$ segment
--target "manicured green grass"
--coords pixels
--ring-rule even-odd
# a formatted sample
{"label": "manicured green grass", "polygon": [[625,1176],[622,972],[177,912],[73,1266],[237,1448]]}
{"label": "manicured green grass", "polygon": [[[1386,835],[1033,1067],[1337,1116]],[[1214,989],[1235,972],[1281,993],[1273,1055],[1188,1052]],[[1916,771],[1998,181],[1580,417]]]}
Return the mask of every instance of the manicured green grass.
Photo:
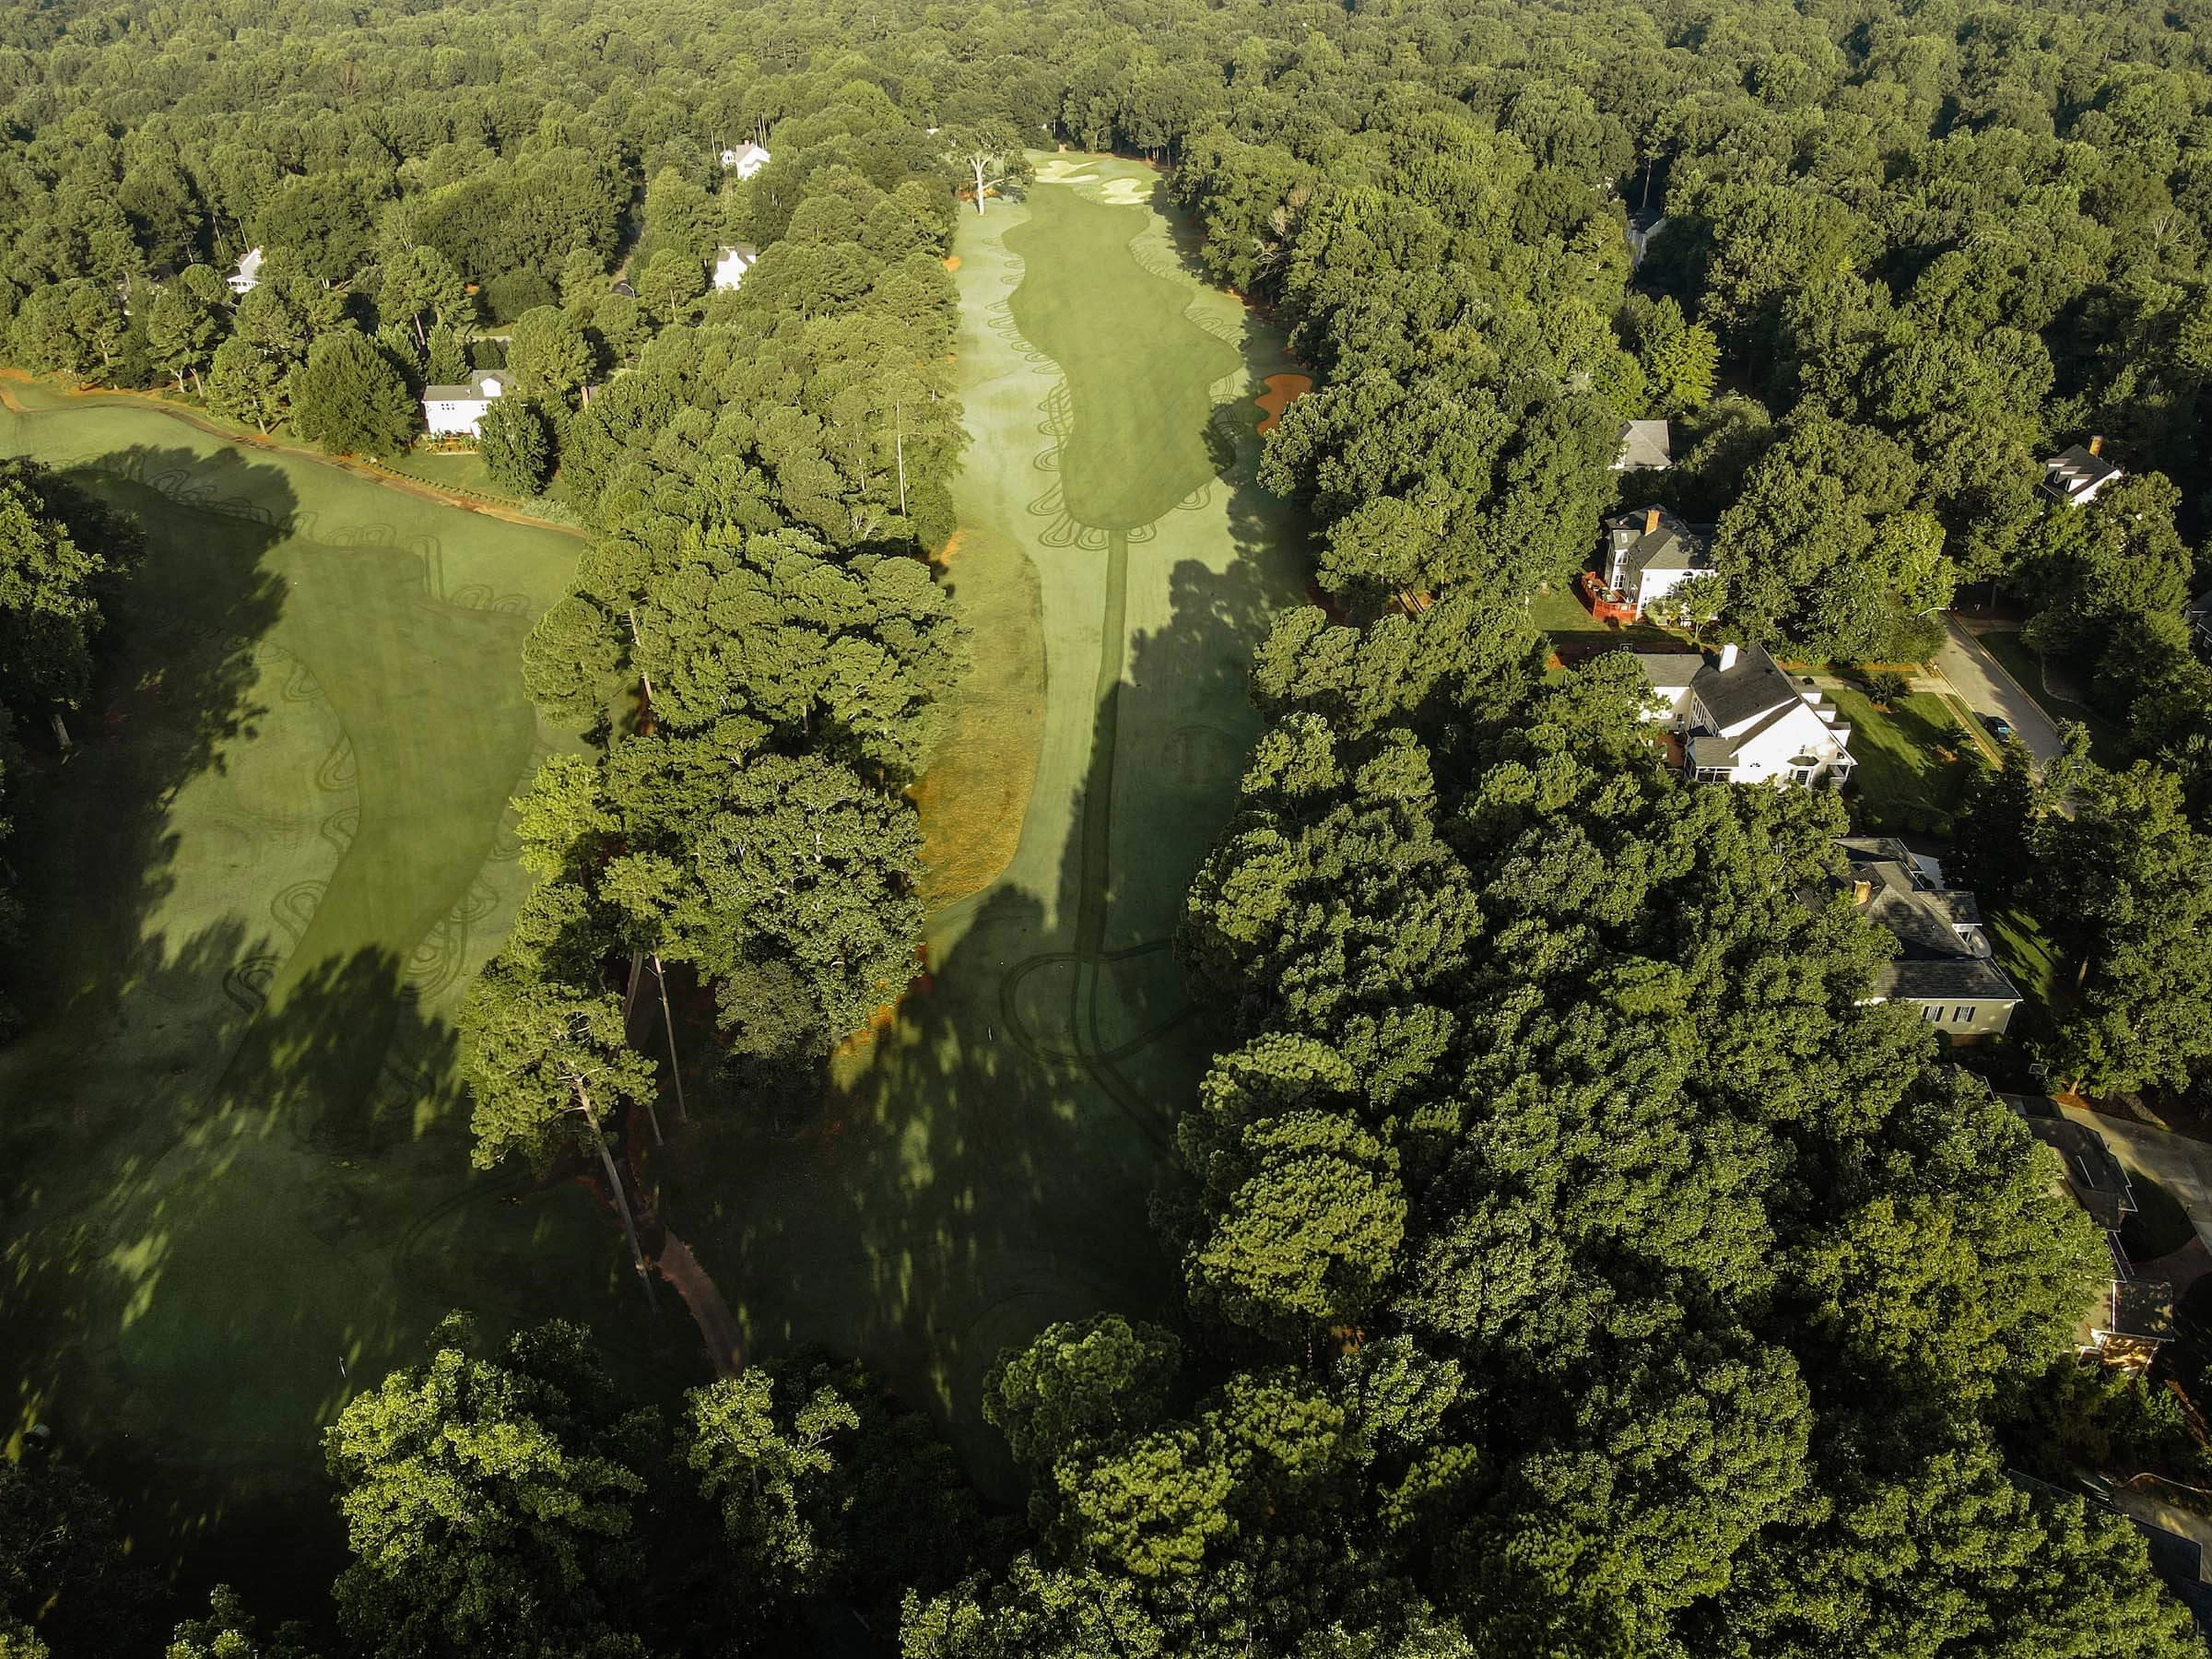
{"label": "manicured green grass", "polygon": [[101,400],[0,418],[0,450],[59,464],[146,527],[150,553],[120,598],[107,668],[71,727],[76,747],[27,794],[14,846],[31,903],[28,939],[1,967],[29,1026],[0,1055],[0,1385],[11,1401],[0,1439],[45,1419],[110,1472],[143,1538],[184,1546],[232,1579],[284,1580],[296,1552],[266,1553],[265,1536],[328,1538],[331,1520],[316,1436],[351,1393],[417,1355],[434,1323],[457,1305],[500,1322],[563,1312],[611,1324],[615,1348],[643,1352],[655,1338],[631,1325],[618,1238],[580,1188],[556,1189],[506,1208],[517,1182],[470,1175],[450,1020],[466,980],[498,942],[527,883],[504,823],[507,801],[561,734],[542,730],[519,684],[519,650],[533,618],[564,589],[580,541],[449,508],[308,459],[237,446],[145,406]]}
{"label": "manicured green grass", "polygon": [[[810,1342],[865,1356],[907,1397],[935,1406],[982,1477],[1010,1492],[1013,1477],[979,1410],[982,1379],[997,1354],[1050,1322],[1112,1310],[1160,1318],[1173,1309],[1174,1271],[1147,1226],[1147,1203],[1170,1171],[1171,1123],[1220,1038],[1191,1000],[1169,946],[1192,874],[1227,818],[1259,723],[1247,693],[1250,653],[1277,607],[1299,602],[1307,569],[1300,523],[1254,482],[1263,379],[1297,369],[1237,302],[1179,275],[1168,222],[1153,210],[1100,198],[1154,194],[1158,175],[1131,162],[1061,156],[1049,160],[1088,183],[1044,183],[960,222],[959,394],[972,442],[954,492],[962,529],[947,571],[991,664],[954,707],[951,729],[968,741],[1032,753],[1034,772],[1011,858],[985,888],[937,909],[929,925],[930,976],[872,1041],[839,1056],[828,1112],[782,1139],[755,1119],[722,1117],[671,1182],[667,1208],[763,1352]],[[974,821],[976,810],[924,790],[926,825]],[[931,787],[976,790],[955,761]],[[1041,700],[1021,682],[1032,661],[1045,676]]]}
{"label": "manicured green grass", "polygon": [[1639,622],[1624,626],[1603,622],[1594,616],[1571,590],[1564,589],[1532,595],[1527,611],[1533,627],[1540,633],[1550,636],[1556,643],[1580,644],[1594,637],[1609,637],[1632,647],[1650,646],[1676,649],[1688,642],[1688,638],[1649,622]]}
{"label": "manicured green grass", "polygon": [[1973,740],[1946,700],[1934,693],[1913,692],[1893,707],[1878,708],[1860,691],[1841,689],[1827,691],[1851,729],[1850,749],[1857,762],[1853,782],[1863,824],[1890,829],[1936,828],[1936,816],[1955,813],[1972,764]]}
{"label": "manicured green grass", "polygon": [[2054,949],[2040,924],[2024,910],[2006,906],[1984,907],[1984,920],[1999,964],[2023,992],[2048,1011],[2057,1011],[2066,992]]}
{"label": "manicured green grass", "polygon": [[1069,186],[1040,186],[1029,194],[1026,218],[1005,233],[1005,248],[1024,262],[1025,276],[1010,295],[1010,318],[1029,345],[1053,359],[1064,379],[1067,404],[1055,458],[1064,507],[1076,523],[1096,530],[1124,532],[1152,524],[1214,478],[1221,462],[1208,445],[1214,406],[1211,386],[1241,367],[1239,350],[1190,320],[1191,283],[1149,270],[1130,256],[1129,244],[1157,220],[1149,206],[1109,205]]}

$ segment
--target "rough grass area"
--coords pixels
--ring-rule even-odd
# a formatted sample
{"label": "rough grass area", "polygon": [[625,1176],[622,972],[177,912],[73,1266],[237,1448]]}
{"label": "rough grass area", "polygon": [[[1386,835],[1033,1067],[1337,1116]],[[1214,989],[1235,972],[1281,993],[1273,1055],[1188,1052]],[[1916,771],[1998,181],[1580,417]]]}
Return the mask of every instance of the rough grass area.
{"label": "rough grass area", "polygon": [[572,515],[560,502],[547,497],[528,497],[501,488],[491,479],[478,453],[474,450],[422,450],[413,451],[390,465],[389,471],[443,489],[512,506],[524,512],[560,523],[571,523]]}
{"label": "rough grass area", "polygon": [[[1053,179],[960,221],[959,392],[972,441],[954,494],[962,530],[948,571],[973,629],[977,675],[955,704],[947,747],[921,791],[939,902],[929,925],[929,972],[872,1040],[840,1056],[828,1109],[795,1133],[740,1115],[708,1124],[665,1205],[763,1353],[812,1343],[866,1357],[905,1396],[937,1409],[980,1476],[1011,1495],[1012,1475],[978,1408],[982,1375],[999,1352],[1050,1323],[1111,1310],[1157,1316],[1172,1306],[1173,1266],[1155,1246],[1147,1205],[1171,1168],[1171,1122],[1218,1043],[1169,948],[1189,879],[1230,811],[1258,723],[1246,689],[1250,653],[1276,607],[1299,602],[1307,571],[1300,525],[1254,484],[1266,377],[1298,371],[1241,307],[1183,272],[1148,169],[1106,157],[1041,157]],[[949,896],[998,862],[1010,828],[1013,855],[980,892]],[[1025,802],[1013,788],[1022,753],[1034,755]]]}
{"label": "rough grass area", "polygon": [[559,734],[542,732],[520,686],[518,651],[534,617],[562,590],[581,545],[575,538],[465,512],[300,457],[240,447],[143,405],[99,400],[0,417],[0,450],[61,465],[146,526],[151,551],[119,603],[109,661],[64,759],[47,752],[12,847],[32,904],[27,941],[1,965],[29,1028],[0,1057],[0,1441],[39,1419],[94,1455],[158,1559],[182,1546],[200,1571],[295,1596],[328,1573],[291,1582],[301,1544],[335,1544],[316,1436],[350,1394],[417,1355],[436,1321],[457,1306],[501,1322],[563,1312],[609,1324],[612,1347],[637,1351],[618,1238],[579,1187],[529,1195],[512,1180],[470,1177],[449,1018],[467,977],[497,944],[527,882],[503,826],[507,802]]}
{"label": "rough grass area", "polygon": [[959,532],[944,553],[945,579],[974,642],[973,664],[946,709],[946,729],[934,762],[914,789],[924,836],[924,899],[935,909],[983,889],[1006,868],[1018,847],[1038,767],[1045,707],[1046,665],[1037,572],[1022,549],[1000,526],[983,524]]}
{"label": "rough grass area", "polygon": [[1974,764],[1975,742],[1949,704],[1936,693],[1914,692],[1891,708],[1877,707],[1862,691],[1842,688],[1827,691],[1851,729],[1850,749],[1856,761],[1853,782],[1860,821],[1867,828],[1932,831],[1947,830],[1948,816],[1956,812]]}

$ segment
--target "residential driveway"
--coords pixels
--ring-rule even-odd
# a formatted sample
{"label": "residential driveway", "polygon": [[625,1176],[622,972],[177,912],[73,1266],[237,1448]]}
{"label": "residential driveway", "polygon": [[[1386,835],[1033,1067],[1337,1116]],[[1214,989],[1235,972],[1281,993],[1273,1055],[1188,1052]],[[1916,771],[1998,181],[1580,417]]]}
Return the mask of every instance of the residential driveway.
{"label": "residential driveway", "polygon": [[2045,764],[2061,754],[2061,744],[2056,725],[2032,698],[1956,616],[1945,614],[1947,637],[1935,660],[1936,667],[1959,697],[1978,716],[1998,715],[2007,721],[2039,763]]}
{"label": "residential driveway", "polygon": [[2150,1176],[2170,1191],[2194,1224],[2200,1240],[2212,1248],[2212,1145],[2152,1127],[2060,1102],[2065,1116],[2098,1131],[2112,1152],[2132,1169]]}

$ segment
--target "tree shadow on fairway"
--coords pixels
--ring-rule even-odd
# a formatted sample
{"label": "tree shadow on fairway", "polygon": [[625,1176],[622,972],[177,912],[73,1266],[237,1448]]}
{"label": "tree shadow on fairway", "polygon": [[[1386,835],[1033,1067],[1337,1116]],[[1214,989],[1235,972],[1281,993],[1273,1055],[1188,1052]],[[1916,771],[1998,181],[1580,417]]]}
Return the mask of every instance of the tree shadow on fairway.
{"label": "tree shadow on fairway", "polygon": [[137,975],[159,965],[162,941],[146,936],[147,918],[173,888],[170,870],[177,847],[167,808],[186,782],[221,765],[220,749],[270,713],[253,695],[262,671],[256,653],[284,608],[283,587],[263,561],[288,530],[294,499],[287,475],[227,448],[212,454],[136,446],[67,470],[71,480],[132,521],[146,535],[147,554],[112,603],[93,693],[70,724],[75,747],[64,752],[45,742],[12,847],[32,907],[27,948],[0,966],[30,1026],[84,1017],[87,999],[112,1003]]}
{"label": "tree shadow on fairway", "polygon": [[[693,1102],[695,1124],[653,1163],[667,1179],[665,1212],[716,1279],[745,1327],[747,1352],[770,1356],[810,1344],[865,1358],[908,1400],[935,1413],[985,1489],[1010,1500],[1020,1479],[980,1411],[983,1378],[996,1358],[1051,1323],[1112,1311],[1156,1320],[1175,1317],[1177,1271],[1148,1221],[1153,1198],[1176,1177],[1173,1125],[1225,1033],[1194,1003],[1170,946],[1190,879],[1228,818],[1259,721],[1246,694],[1251,653],[1274,611],[1301,596],[1298,526],[1249,481],[1258,441],[1246,427],[1231,479],[1228,549],[1209,543],[1214,560],[1175,553],[1171,539],[1118,544],[1124,577],[1166,595],[1167,620],[1132,633],[1113,623],[1073,828],[1049,893],[1004,882],[958,909],[959,935],[858,1055],[845,1056],[823,1113],[780,1137],[744,1097]],[[1099,560],[1116,551],[1059,546],[1036,557]],[[1094,663],[1055,667],[1091,685]]]}

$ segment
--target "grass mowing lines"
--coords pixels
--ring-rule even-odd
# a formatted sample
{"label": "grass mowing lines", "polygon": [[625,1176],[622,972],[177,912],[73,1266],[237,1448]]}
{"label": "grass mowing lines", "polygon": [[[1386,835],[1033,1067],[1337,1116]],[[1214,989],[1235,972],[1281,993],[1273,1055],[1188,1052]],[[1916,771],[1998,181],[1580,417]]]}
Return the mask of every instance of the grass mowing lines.
{"label": "grass mowing lines", "polygon": [[1975,741],[1947,700],[1934,692],[1914,692],[1889,708],[1878,708],[1859,690],[1838,688],[1827,692],[1851,730],[1850,749],[1856,762],[1853,782],[1870,828],[1928,830],[1957,811],[1972,768]]}
{"label": "grass mowing lines", "polygon": [[[450,508],[297,455],[241,447],[145,406],[91,399],[0,418],[0,450],[59,463],[147,528],[150,554],[120,597],[108,665],[77,724],[77,748],[28,798],[15,851],[35,897],[27,947],[10,965],[29,1026],[0,1057],[0,1245],[12,1267],[0,1297],[0,1387],[107,1470],[141,1532],[178,1539],[216,1572],[290,1606],[289,1545],[330,1523],[315,1435],[348,1394],[408,1359],[446,1309],[471,1306],[496,1323],[566,1312],[626,1331],[618,1241],[580,1191],[554,1191],[506,1210],[512,1186],[469,1175],[449,1019],[468,973],[496,945],[527,883],[502,827],[505,806],[548,743],[519,686],[519,644],[533,618],[562,591],[581,544],[575,538]],[[141,1443],[164,1447],[159,1465],[135,1461]]]}
{"label": "grass mowing lines", "polygon": [[[979,1407],[982,1380],[999,1352],[1050,1322],[1111,1310],[1150,1318],[1171,1314],[1174,1270],[1149,1230],[1146,1206],[1166,1173],[1165,1123],[1193,1090],[1213,1046],[1167,946],[1193,871],[1228,816],[1257,723],[1246,688],[1251,652],[1276,607],[1297,602],[1305,574],[1300,524],[1249,484],[1265,378],[1297,371],[1233,299],[1208,291],[1168,264],[1165,224],[1150,207],[1103,205],[1078,188],[1046,182],[959,226],[959,394],[971,442],[953,491],[961,530],[946,571],[973,632],[977,671],[949,701],[947,741],[919,791],[936,892],[929,926],[930,977],[872,1041],[837,1058],[831,1099],[800,1131],[782,1133],[741,1114],[706,1113],[667,1206],[761,1353],[813,1343],[868,1358],[906,1397],[935,1407],[982,1479],[1012,1497],[1019,1487]],[[1040,158],[1044,177],[1127,179],[1155,198],[1149,171],[1111,158]],[[981,890],[952,896],[1001,858],[1009,827],[1013,854]]]}
{"label": "grass mowing lines", "polygon": [[1006,234],[1006,248],[1024,261],[1026,273],[1011,297],[1011,315],[1023,338],[1056,362],[1072,405],[1072,424],[1057,448],[1063,510],[1077,524],[1093,530],[1125,532],[1150,524],[1212,481],[1221,465],[1207,440],[1213,415],[1212,385],[1239,368],[1238,352],[1189,319],[1193,287],[1145,270],[1130,253],[1130,243],[1147,229],[1152,214],[1141,206],[1105,206],[1066,187],[1033,190],[1027,220]]}

